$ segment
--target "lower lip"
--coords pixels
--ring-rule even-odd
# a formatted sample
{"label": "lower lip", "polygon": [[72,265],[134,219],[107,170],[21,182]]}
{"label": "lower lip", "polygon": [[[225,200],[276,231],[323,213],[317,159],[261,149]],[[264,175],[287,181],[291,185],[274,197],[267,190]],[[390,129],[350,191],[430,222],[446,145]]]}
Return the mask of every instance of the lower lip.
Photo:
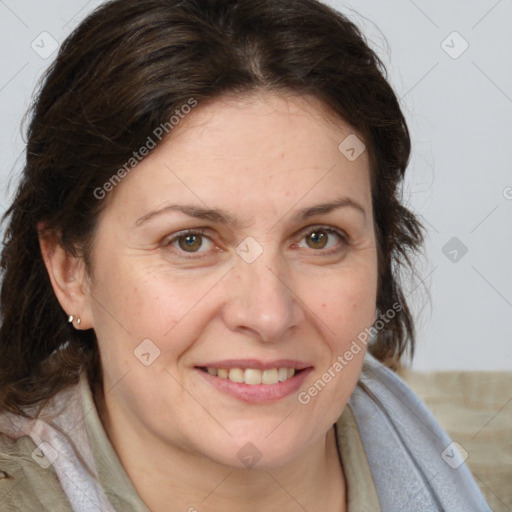
{"label": "lower lip", "polygon": [[219,378],[195,367],[196,371],[209,383],[222,392],[232,396],[241,401],[252,404],[269,403],[275,402],[292,394],[298,391],[306,378],[314,368],[306,368],[285,381],[274,384],[269,384],[251,385],[243,383],[237,383],[232,381],[228,378]]}

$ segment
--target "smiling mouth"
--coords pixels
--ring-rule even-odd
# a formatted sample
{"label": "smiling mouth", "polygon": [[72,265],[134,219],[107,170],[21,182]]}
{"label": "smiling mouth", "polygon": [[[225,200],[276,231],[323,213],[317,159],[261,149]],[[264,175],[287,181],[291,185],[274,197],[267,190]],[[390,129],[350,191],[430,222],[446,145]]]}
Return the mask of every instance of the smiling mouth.
{"label": "smiling mouth", "polygon": [[227,379],[233,382],[251,385],[274,385],[280,382],[284,382],[292,378],[303,371],[292,368],[283,367],[267,369],[263,370],[255,368],[221,368],[199,367],[197,368],[219,379]]}

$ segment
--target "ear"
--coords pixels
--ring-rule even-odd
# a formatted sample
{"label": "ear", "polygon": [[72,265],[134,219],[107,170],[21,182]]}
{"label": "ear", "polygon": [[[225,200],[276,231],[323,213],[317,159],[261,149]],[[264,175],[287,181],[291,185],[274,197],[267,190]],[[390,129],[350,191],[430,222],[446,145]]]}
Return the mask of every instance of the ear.
{"label": "ear", "polygon": [[[81,330],[93,328],[90,306],[90,283],[83,258],[77,257],[70,254],[61,246],[59,234],[46,232],[43,230],[44,226],[41,222],[38,226],[39,236],[39,242],[43,259],[55,294],[62,308],[68,316],[73,315],[75,319],[72,325]],[[78,326],[76,321],[77,317],[81,318]]]}

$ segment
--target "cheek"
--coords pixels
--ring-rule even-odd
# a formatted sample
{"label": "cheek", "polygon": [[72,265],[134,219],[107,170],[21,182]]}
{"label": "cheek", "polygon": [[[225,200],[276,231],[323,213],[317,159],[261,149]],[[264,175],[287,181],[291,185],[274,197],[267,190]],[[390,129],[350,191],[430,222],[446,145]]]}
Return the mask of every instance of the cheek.
{"label": "cheek", "polygon": [[376,288],[376,273],[370,266],[360,271],[343,271],[330,279],[322,294],[316,296],[316,311],[320,311],[321,324],[323,331],[324,345],[318,352],[318,364],[314,375],[298,395],[298,402],[310,412],[311,417],[318,418],[322,428],[336,421],[355,388],[361,372],[367,348],[366,343],[360,341],[364,332],[373,324],[375,312]]}
{"label": "cheek", "polygon": [[370,264],[356,268],[346,268],[332,274],[324,286],[321,293],[316,295],[315,299],[316,307],[328,327],[329,338],[334,346],[340,349],[353,339],[363,330],[371,325],[374,321],[377,293],[377,270]]}
{"label": "cheek", "polygon": [[104,355],[114,356],[131,366],[134,362],[133,353],[144,340],[151,340],[167,360],[173,359],[186,350],[201,329],[201,318],[197,316],[197,306],[216,281],[213,277],[199,277],[191,273],[184,274],[147,260],[135,259],[113,260],[105,259],[97,274],[91,295],[94,320],[94,328]]}

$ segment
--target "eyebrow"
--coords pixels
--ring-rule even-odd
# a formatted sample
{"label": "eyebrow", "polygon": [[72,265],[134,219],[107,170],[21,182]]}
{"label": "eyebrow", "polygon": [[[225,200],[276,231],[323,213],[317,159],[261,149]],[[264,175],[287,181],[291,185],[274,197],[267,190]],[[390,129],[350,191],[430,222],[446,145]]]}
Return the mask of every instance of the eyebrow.
{"label": "eyebrow", "polygon": [[[142,216],[136,221],[135,226],[139,226],[144,223],[157,216],[174,211],[180,212],[192,217],[234,227],[239,225],[238,219],[230,213],[224,210],[216,208],[202,208],[192,204],[169,204],[157,210],[152,211]],[[297,211],[293,217],[294,221],[303,221],[317,215],[326,214],[340,208],[350,207],[360,212],[366,220],[366,211],[359,203],[348,197],[341,197],[330,202],[318,204],[313,206],[307,207]]]}

